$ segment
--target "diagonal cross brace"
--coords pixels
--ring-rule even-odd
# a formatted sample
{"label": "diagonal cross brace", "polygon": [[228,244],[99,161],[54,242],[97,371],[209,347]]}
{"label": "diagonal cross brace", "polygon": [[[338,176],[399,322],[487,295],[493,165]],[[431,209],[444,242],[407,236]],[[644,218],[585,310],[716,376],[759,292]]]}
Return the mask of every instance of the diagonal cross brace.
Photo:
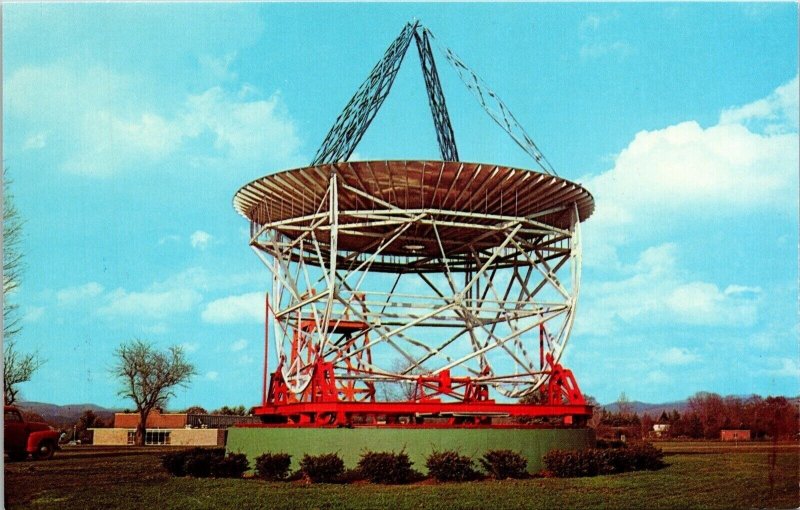
{"label": "diagonal cross brace", "polygon": [[424,79],[441,154],[443,161],[459,161],[458,151],[453,130],[448,113],[444,94],[442,90],[434,58],[432,53],[427,30],[423,28],[422,30],[414,30],[414,36],[417,46]]}
{"label": "diagonal cross brace", "polygon": [[388,95],[413,37],[417,46],[424,80],[442,157],[446,161],[458,161],[458,154],[453,130],[447,110],[445,99],[439,79],[427,32],[420,29],[419,22],[406,24],[402,31],[389,47],[382,58],[356,92],[337,119],[312,161],[312,166],[347,161],[352,154]]}
{"label": "diagonal cross brace", "polygon": [[417,24],[407,23],[399,35],[388,48],[383,57],[372,70],[369,76],[361,85],[339,116],[315,155],[312,166],[347,161],[350,157],[383,103],[389,92],[406,53]]}

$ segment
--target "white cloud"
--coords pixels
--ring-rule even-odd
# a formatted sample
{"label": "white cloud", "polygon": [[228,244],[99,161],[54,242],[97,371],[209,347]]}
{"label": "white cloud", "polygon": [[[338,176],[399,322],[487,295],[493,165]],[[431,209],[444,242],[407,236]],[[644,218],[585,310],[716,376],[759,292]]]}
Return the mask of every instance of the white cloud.
{"label": "white cloud", "polygon": [[797,108],[786,98],[786,89],[797,88],[796,80],[780,87],[765,102],[768,107],[758,109],[748,106],[722,113],[725,122],[704,129],[695,121],[684,122],[658,130],[640,132],[618,156],[610,170],[580,179],[596,198],[596,209],[584,234],[585,262],[589,267],[619,267],[616,250],[618,246],[631,242],[639,232],[674,231],[697,222],[698,217],[713,219],[738,216],[750,211],[782,211],[797,207],[797,175],[800,147],[796,133],[781,132],[759,133],[732,121],[754,118],[758,115],[779,118],[797,117]]}
{"label": "white cloud", "polygon": [[604,15],[592,14],[588,15],[581,20],[579,24],[579,30],[582,32],[590,32],[598,30],[602,25],[608,22],[619,18],[619,13],[615,12],[608,15]]}
{"label": "white cloud", "polygon": [[98,308],[97,312],[102,315],[114,317],[119,316],[133,316],[163,319],[175,314],[188,312],[202,300],[202,294],[192,289],[175,289],[163,291],[153,291],[129,292],[120,288],[108,293],[106,305]]}
{"label": "white cloud", "polygon": [[199,57],[199,62],[202,68],[211,75],[212,78],[223,81],[229,81],[236,80],[238,75],[229,69],[236,58],[237,54],[236,52],[231,52],[222,57],[216,57],[206,54]]}
{"label": "white cloud", "polygon": [[248,322],[264,322],[264,294],[260,292],[251,292],[246,294],[230,296],[215,300],[207,304],[201,315],[203,321],[216,324],[224,324]]}
{"label": "white cloud", "polygon": [[130,85],[130,77],[123,77],[103,67],[96,66],[85,69],[77,69],[57,64],[45,66],[24,66],[11,73],[5,84],[4,102],[9,114],[27,118],[38,124],[57,124],[89,110],[100,111],[111,108],[121,95],[125,93]]}
{"label": "white cloud", "polygon": [[273,94],[268,100],[250,100],[254,93],[254,87],[245,85],[234,98],[220,87],[213,87],[202,94],[191,96],[187,99],[186,110],[181,120],[187,137],[196,137],[206,132],[210,133],[214,138],[214,148],[223,155],[239,161],[289,161],[296,157],[300,142],[293,120],[289,116],[279,93]]}
{"label": "white cloud", "polygon": [[90,282],[83,285],[66,288],[61,290],[56,293],[56,297],[58,304],[63,306],[72,305],[84,300],[94,298],[98,296],[104,291],[104,287],[100,284],[96,282]]}
{"label": "white cloud", "polygon": [[[189,157],[188,163],[254,165],[290,165],[301,161],[297,154],[300,144],[294,122],[278,92],[264,100],[254,86],[244,85],[236,92],[229,92],[220,87],[213,87],[200,94],[187,96],[182,106],[168,115],[145,105],[140,91],[154,86],[131,76],[122,75],[100,67],[85,69],[63,65],[25,66],[15,71],[6,81],[5,108],[11,117],[18,118],[39,129],[43,127],[67,147],[61,168],[70,173],[98,177],[109,177],[124,169],[136,168],[171,157]],[[223,62],[206,59],[203,64],[224,74],[234,56],[228,56]],[[191,144],[200,137],[211,136],[213,144]],[[45,141],[33,138],[28,145],[33,149]]]}
{"label": "white cloud", "polygon": [[730,285],[724,289],[724,295],[750,294],[760,294],[762,291],[760,287],[753,287],[738,285]]}
{"label": "white cloud", "polygon": [[673,365],[686,365],[698,361],[699,357],[685,348],[672,347],[661,354],[660,359],[664,364]]}
{"label": "white cloud", "polygon": [[107,110],[85,112],[78,127],[79,143],[80,150],[72,154],[61,168],[70,173],[100,177],[112,176],[119,168],[127,166],[144,158],[154,161],[170,154],[177,148],[181,138],[180,127],[153,112],[144,112],[137,118],[125,118],[114,112]]}
{"label": "white cloud", "polygon": [[633,47],[625,41],[621,40],[610,42],[602,42],[588,43],[581,46],[579,52],[581,58],[590,59],[599,58],[608,55],[615,55],[619,58],[623,58],[629,56],[633,51]]}
{"label": "white cloud", "polygon": [[219,375],[218,372],[214,371],[208,371],[205,375],[206,379],[213,381],[217,380]]}
{"label": "white cloud", "polygon": [[704,282],[690,282],[675,287],[666,298],[666,303],[669,309],[684,323],[722,325],[729,324],[750,325],[754,323],[756,318],[756,301],[752,299],[733,299],[733,295],[722,292],[716,285]]}
{"label": "white cloud", "polygon": [[742,106],[729,108],[723,111],[720,116],[719,124],[741,124],[766,133],[775,133],[798,132],[799,102],[800,88],[797,75],[793,80],[779,87],[767,97]]}
{"label": "white cloud", "polygon": [[207,232],[200,230],[196,230],[190,237],[190,242],[192,247],[198,249],[203,250],[208,247],[212,240],[213,236]]}
{"label": "white cloud", "polygon": [[142,325],[141,328],[144,333],[151,334],[161,335],[166,333],[169,329],[165,323],[161,322],[156,322],[158,323]]}
{"label": "white cloud", "polygon": [[181,238],[180,236],[176,235],[167,235],[162,237],[161,237],[158,242],[159,245],[163,245],[169,243],[175,243],[180,242]]}
{"label": "white cloud", "polygon": [[32,323],[38,321],[44,315],[45,309],[44,307],[29,306],[25,308],[23,320],[28,323]]}
{"label": "white cloud", "polygon": [[256,359],[252,356],[247,354],[243,354],[238,358],[237,363],[240,365],[248,365],[252,364],[255,360]]}
{"label": "white cloud", "polygon": [[[209,288],[209,279],[205,271],[201,268],[189,268],[163,280],[154,282],[142,290],[132,291],[122,288],[106,292],[96,300],[103,304],[96,309],[99,315],[111,317],[133,316],[151,319],[166,319],[175,314],[185,313],[191,310],[203,300],[201,292]],[[151,329],[159,326],[150,324]]]}
{"label": "white cloud", "polygon": [[767,373],[772,376],[783,377],[791,377],[796,379],[800,378],[800,364],[796,359],[786,358],[772,359],[773,368],[767,369]]}
{"label": "white cloud", "polygon": [[193,290],[208,290],[212,285],[213,278],[209,276],[206,270],[201,267],[190,267],[180,272],[170,276],[164,280],[159,282],[154,282],[151,286],[151,290],[160,291],[169,290],[177,288],[187,288]]}
{"label": "white cloud", "polygon": [[669,383],[670,379],[669,375],[664,372],[660,370],[655,370],[648,373],[645,380],[647,383],[654,384],[662,384]]}
{"label": "white cloud", "polygon": [[196,352],[198,348],[198,343],[194,342],[184,342],[180,344],[180,346],[184,351],[184,352],[189,353]]}
{"label": "white cloud", "polygon": [[[751,293],[726,293],[713,283],[693,280],[679,269],[678,248],[676,244],[669,243],[643,250],[635,264],[621,267],[622,276],[584,286],[575,331],[587,334],[607,334],[620,329],[623,325],[635,322],[642,323],[664,324],[668,323],[723,326],[740,326],[753,324],[757,317],[759,296]],[[738,285],[730,285],[734,288],[745,287]]]}
{"label": "white cloud", "polygon": [[601,24],[603,20],[600,16],[596,15],[588,15],[580,22],[579,27],[580,29],[585,30],[589,29],[594,30],[598,29]]}
{"label": "white cloud", "polygon": [[744,345],[749,350],[754,347],[759,350],[766,352],[774,352],[777,347],[796,345],[800,334],[800,323],[797,323],[793,326],[788,328],[784,325],[772,323],[760,328],[754,333],[748,337]]}
{"label": "white cloud", "polygon": [[614,224],[626,224],[636,220],[652,218],[662,222],[666,218],[700,212],[707,214],[739,214],[739,207],[756,208],[785,207],[796,176],[798,137],[789,134],[768,136],[759,135],[740,125],[719,125],[704,129],[692,120],[660,130],[640,132],[618,156],[613,169],[584,181],[588,189],[592,190],[598,204],[598,218]]}
{"label": "white cloud", "polygon": [[231,351],[236,352],[240,351],[246,348],[249,342],[245,339],[239,339],[231,344]]}
{"label": "white cloud", "polygon": [[607,280],[585,288],[577,330],[611,332],[625,324],[646,322],[725,326],[748,326],[755,323],[762,292],[759,287],[730,283],[722,288],[715,283],[695,279],[682,270],[677,259],[677,244],[665,244],[644,250],[635,264],[627,266],[620,262],[616,251],[619,246],[634,243],[639,232],[649,236],[653,231],[674,233],[704,218],[708,221],[727,216],[734,217],[756,210],[782,210],[796,206],[798,155],[798,139],[796,134],[777,132],[759,134],[736,122],[762,117],[780,120],[797,108],[786,97],[786,89],[796,89],[796,81],[779,88],[766,100],[728,111],[721,116],[725,122],[705,129],[692,120],[659,130],[640,132],[618,156],[611,170],[583,181],[596,198],[597,209],[583,233],[586,266],[612,271]]}
{"label": "white cloud", "polygon": [[23,144],[23,150],[35,150],[43,148],[46,146],[47,134],[43,132],[37,132],[39,133],[32,134],[27,137]]}

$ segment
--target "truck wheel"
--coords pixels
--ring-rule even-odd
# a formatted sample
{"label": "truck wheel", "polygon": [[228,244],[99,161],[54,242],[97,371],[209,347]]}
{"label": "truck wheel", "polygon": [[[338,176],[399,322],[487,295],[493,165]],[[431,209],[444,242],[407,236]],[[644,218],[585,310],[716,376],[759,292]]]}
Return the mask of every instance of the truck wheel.
{"label": "truck wheel", "polygon": [[34,458],[37,460],[47,460],[53,457],[55,450],[55,444],[51,441],[42,441],[38,446],[37,450],[34,454]]}

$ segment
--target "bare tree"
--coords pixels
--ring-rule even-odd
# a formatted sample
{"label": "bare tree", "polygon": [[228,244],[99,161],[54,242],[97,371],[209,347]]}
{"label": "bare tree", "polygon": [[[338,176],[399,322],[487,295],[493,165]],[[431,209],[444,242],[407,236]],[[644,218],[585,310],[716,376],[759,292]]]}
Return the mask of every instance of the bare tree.
{"label": "bare tree", "polygon": [[41,366],[42,362],[36,353],[21,353],[16,346],[16,339],[12,338],[7,338],[4,343],[4,369],[3,373],[4,385],[4,397],[6,405],[11,405],[16,402],[19,394],[19,384],[30,380],[34,372]]}
{"label": "bare tree", "polygon": [[630,400],[624,391],[619,394],[617,403],[618,413],[622,418],[629,419],[634,413],[634,408]]}
{"label": "bare tree", "polygon": [[178,346],[170,346],[165,353],[158,351],[148,342],[137,339],[121,345],[117,350],[118,364],[113,367],[113,374],[121,380],[123,388],[118,394],[132,399],[135,404],[139,419],[135,434],[135,444],[140,446],[145,444],[146,423],[150,412],[157,407],[164,407],[177,386],[186,386],[191,378],[196,372],[194,367],[186,358],[182,348]]}
{"label": "bare tree", "polygon": [[18,306],[13,300],[13,296],[20,286],[23,267],[23,257],[20,247],[23,223],[13,201],[13,196],[8,190],[9,181],[5,177],[5,169],[3,175],[4,184],[3,203],[3,330],[4,382],[4,397],[6,406],[12,404],[18,399],[19,384],[29,381],[42,362],[37,353],[22,353],[17,346],[17,339],[22,329],[18,311]]}
{"label": "bare tree", "polygon": [[[376,383],[376,388],[379,393],[381,398],[386,401],[411,401],[415,400],[416,394],[416,382],[405,380],[403,381],[384,381]],[[395,359],[392,363],[392,371],[395,373],[402,373],[407,371],[412,364],[406,360]],[[410,375],[418,375],[423,373],[423,368],[417,367],[410,371]]]}

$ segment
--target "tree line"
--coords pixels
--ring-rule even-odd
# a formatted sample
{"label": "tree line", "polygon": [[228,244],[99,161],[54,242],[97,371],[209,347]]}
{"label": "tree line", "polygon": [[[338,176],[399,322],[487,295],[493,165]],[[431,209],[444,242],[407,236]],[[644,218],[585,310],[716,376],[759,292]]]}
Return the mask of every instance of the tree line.
{"label": "tree line", "polygon": [[687,409],[682,413],[676,410],[653,416],[645,412],[640,416],[625,402],[621,403],[616,412],[601,409],[597,411],[597,428],[618,428],[639,429],[642,436],[650,436],[656,423],[669,425],[667,435],[674,438],[709,439],[719,439],[721,429],[745,429],[751,431],[751,437],[755,439],[794,439],[800,432],[800,411],[797,404],[782,396],[764,398],[756,395],[748,397],[724,396],[715,393],[699,392],[688,399]]}

